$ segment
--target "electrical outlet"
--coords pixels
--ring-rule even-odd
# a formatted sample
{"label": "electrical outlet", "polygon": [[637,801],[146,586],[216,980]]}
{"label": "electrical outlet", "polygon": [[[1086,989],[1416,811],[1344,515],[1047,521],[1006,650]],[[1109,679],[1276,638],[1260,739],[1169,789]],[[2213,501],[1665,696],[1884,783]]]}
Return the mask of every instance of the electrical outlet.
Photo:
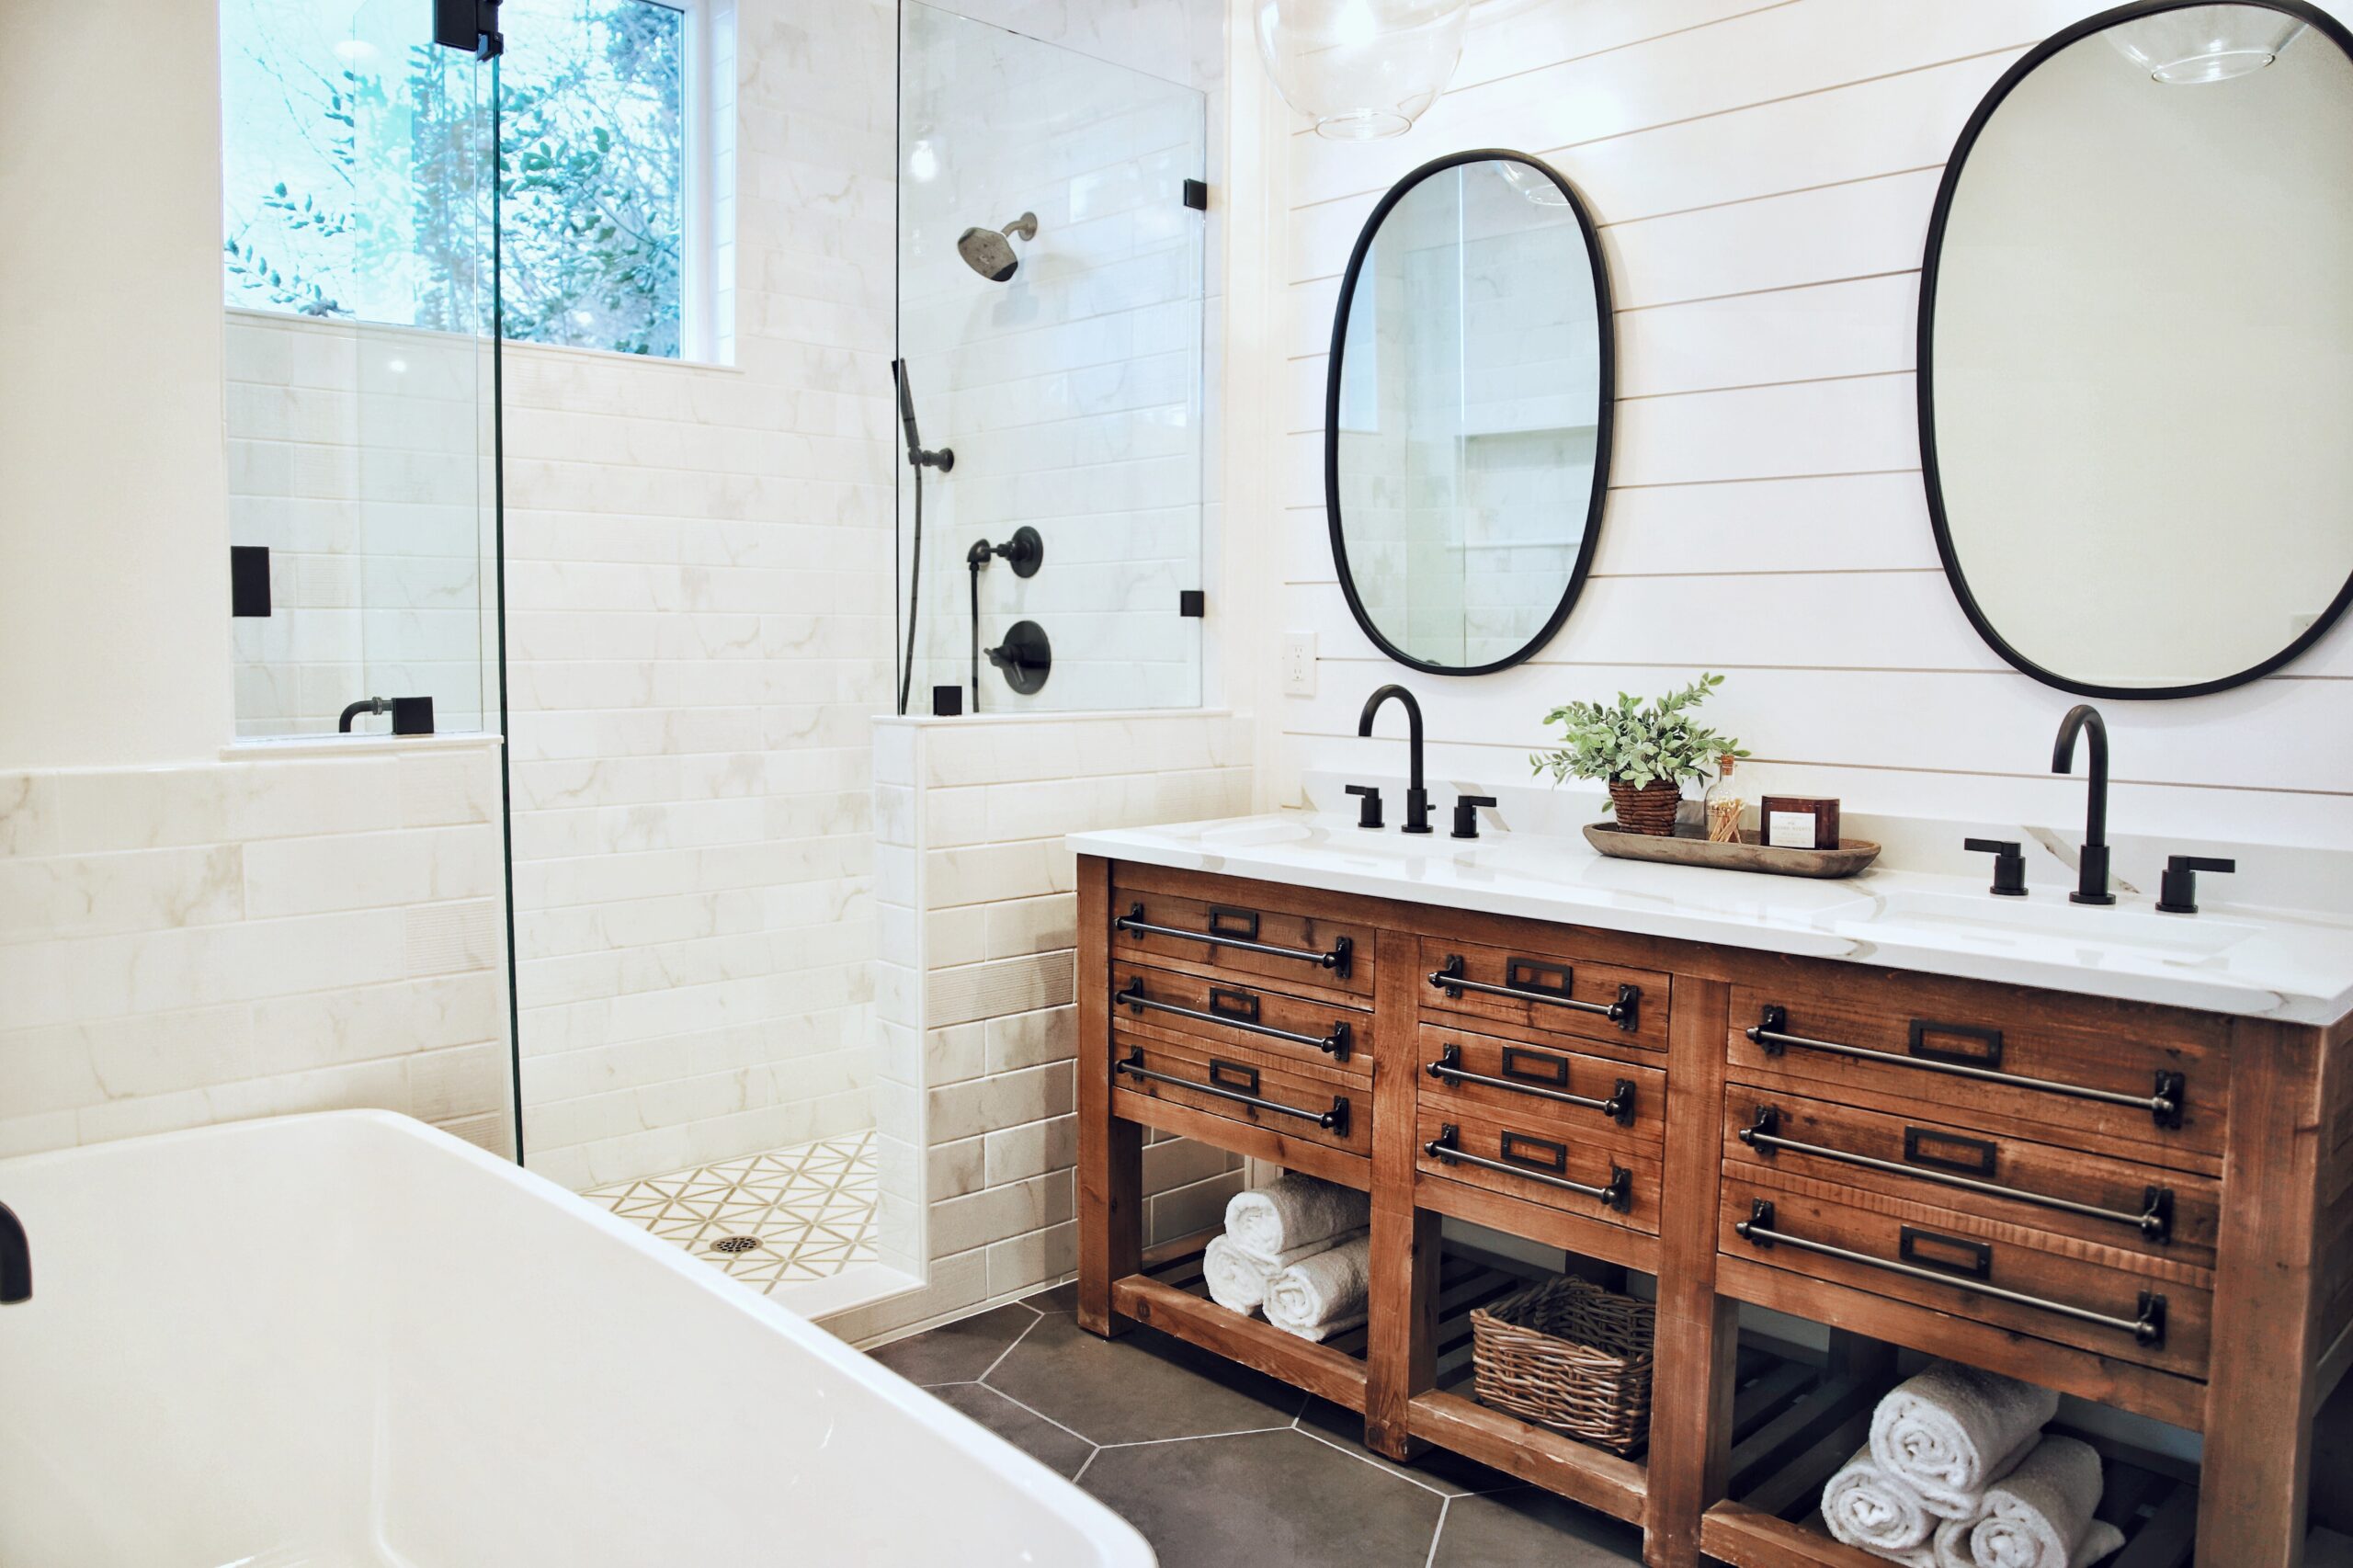
{"label": "electrical outlet", "polygon": [[1316,637],[1313,631],[1290,631],[1283,634],[1281,653],[1283,692],[1289,696],[1313,697],[1316,688]]}

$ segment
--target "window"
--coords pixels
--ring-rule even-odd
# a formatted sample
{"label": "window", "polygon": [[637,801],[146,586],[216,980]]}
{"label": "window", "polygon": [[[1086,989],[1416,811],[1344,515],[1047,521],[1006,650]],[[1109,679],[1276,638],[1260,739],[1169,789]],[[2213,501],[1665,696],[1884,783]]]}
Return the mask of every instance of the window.
{"label": "window", "polygon": [[489,321],[492,137],[495,133],[502,319],[509,340],[678,358],[709,302],[693,299],[696,187],[695,52],[708,49],[688,9],[651,0],[505,0],[501,23],[507,45],[495,74],[466,55],[430,45],[427,0],[223,0],[224,287],[229,305],[323,317],[472,332]]}

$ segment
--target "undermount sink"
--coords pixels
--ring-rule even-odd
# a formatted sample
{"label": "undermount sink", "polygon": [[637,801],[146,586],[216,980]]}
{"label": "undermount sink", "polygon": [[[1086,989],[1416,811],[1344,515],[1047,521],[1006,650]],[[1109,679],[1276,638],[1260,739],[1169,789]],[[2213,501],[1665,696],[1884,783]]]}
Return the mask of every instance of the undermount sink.
{"label": "undermount sink", "polygon": [[1977,938],[2069,942],[2149,949],[2182,959],[2200,959],[2219,954],[2258,932],[2256,926],[2211,915],[2176,915],[2118,908],[2078,905],[2066,902],[2064,892],[2040,889],[2026,899],[1900,888],[1883,892],[1873,925],[1931,927]]}

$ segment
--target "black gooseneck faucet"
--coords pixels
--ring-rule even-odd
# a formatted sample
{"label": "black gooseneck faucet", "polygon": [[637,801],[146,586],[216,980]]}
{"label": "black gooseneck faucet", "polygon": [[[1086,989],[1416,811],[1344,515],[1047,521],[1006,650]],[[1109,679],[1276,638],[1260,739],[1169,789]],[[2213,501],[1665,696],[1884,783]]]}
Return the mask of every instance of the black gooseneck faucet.
{"label": "black gooseneck faucet", "polygon": [[18,1303],[29,1300],[32,1292],[28,1244],[22,1223],[6,1203],[0,1203],[0,1305]]}
{"label": "black gooseneck faucet", "polygon": [[1429,800],[1425,785],[1424,762],[1424,727],[1422,711],[1414,695],[1400,685],[1389,684],[1376,690],[1368,699],[1359,717],[1359,736],[1370,737],[1377,712],[1392,698],[1400,701],[1405,710],[1409,727],[1410,781],[1406,798],[1406,819],[1400,831],[1409,834],[1427,834],[1432,831],[1429,822]]}
{"label": "black gooseneck faucet", "polygon": [[2072,774],[2075,742],[2080,733],[2089,733],[2087,816],[2085,839],[2080,854],[2078,889],[2069,896],[2074,903],[2102,905],[2113,904],[2117,900],[2108,890],[2110,853],[2106,838],[2109,756],[2108,736],[2104,720],[2094,707],[2081,703],[2070,710],[2063,719],[2055,741],[2052,767],[2054,774]]}

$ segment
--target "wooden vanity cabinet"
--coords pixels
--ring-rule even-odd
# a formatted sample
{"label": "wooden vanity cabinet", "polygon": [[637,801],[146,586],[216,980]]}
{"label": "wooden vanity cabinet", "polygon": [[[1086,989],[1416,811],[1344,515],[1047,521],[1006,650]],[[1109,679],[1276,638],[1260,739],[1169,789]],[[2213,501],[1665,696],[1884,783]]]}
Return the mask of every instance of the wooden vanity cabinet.
{"label": "wooden vanity cabinet", "polygon": [[[1807,1518],[1824,1479],[1861,1442],[1900,1346],[1967,1362],[2202,1432],[2205,1461],[2194,1474],[2151,1455],[2112,1455],[2110,1495],[2136,1568],[2199,1560],[2233,1568],[2282,1568],[2299,1562],[2312,1415],[2353,1358],[2353,1028],[2300,1027],[1617,933],[1081,857],[1079,863],[1080,1322],[1100,1335],[1144,1322],[1363,1413],[1369,1445],[1395,1459],[1438,1444],[1643,1527],[1648,1562],[1869,1568]],[[1216,1307],[1197,1286],[1202,1236],[1143,1249],[1140,1145],[1147,1126],[1369,1191],[1372,1205],[1372,1291],[1364,1329],[1315,1345]],[[1474,1403],[1467,1386],[1467,1312],[1521,1284],[1508,1264],[1441,1248],[1447,1215],[1655,1277],[1658,1314],[1650,1443],[1630,1457],[1583,1445]],[[1826,1357],[1740,1338],[1742,1301],[1830,1325]]]}

